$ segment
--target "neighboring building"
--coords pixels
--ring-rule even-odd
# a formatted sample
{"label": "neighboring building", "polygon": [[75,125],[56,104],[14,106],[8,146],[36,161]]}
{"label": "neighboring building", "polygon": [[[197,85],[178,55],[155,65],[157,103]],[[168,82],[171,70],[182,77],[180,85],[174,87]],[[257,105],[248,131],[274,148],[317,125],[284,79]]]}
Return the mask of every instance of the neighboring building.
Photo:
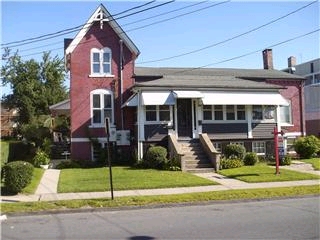
{"label": "neighboring building", "polygon": [[[168,146],[168,135],[175,135],[179,141],[198,139],[200,134],[207,133],[215,147],[221,151],[226,144],[235,143],[244,145],[248,151],[253,151],[263,155],[273,154],[273,128],[285,131],[283,140],[284,148],[287,144],[287,139],[303,135],[305,131],[303,121],[302,88],[305,78],[273,69],[271,48],[263,51],[264,69],[176,68],[153,68],[135,67],[135,60],[139,54],[138,49],[104,7],[100,5],[74,39],[67,41],[65,55],[67,68],[70,72],[70,105],[71,127],[71,158],[79,160],[95,160],[97,156],[97,141],[102,146],[106,144],[105,121],[106,116],[110,119],[110,142],[118,151],[125,150],[130,153],[136,151],[140,159],[150,144],[160,144]],[[67,101],[55,106],[66,106]],[[51,107],[51,111],[58,110]]]}
{"label": "neighboring building", "polygon": [[314,135],[320,137],[320,58],[316,59],[300,64],[296,64],[296,60],[295,57],[290,57],[288,60],[288,68],[283,71],[288,72],[302,76],[306,78],[304,89],[305,118],[306,130],[306,135]]}
{"label": "neighboring building", "polygon": [[11,109],[7,108],[4,104],[1,104],[1,138],[5,137],[9,137],[13,136],[14,130],[15,129],[17,125],[16,121],[18,114],[18,113],[17,109]]}

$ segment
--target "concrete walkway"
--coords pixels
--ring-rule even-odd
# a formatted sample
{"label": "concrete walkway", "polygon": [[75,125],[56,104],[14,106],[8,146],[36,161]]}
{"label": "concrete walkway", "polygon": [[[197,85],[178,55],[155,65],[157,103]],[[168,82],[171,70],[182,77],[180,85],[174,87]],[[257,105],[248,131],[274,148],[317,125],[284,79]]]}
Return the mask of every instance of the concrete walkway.
{"label": "concrete walkway", "polygon": [[[267,188],[282,187],[299,186],[316,185],[320,183],[320,180],[287,181],[277,182],[253,183],[248,183],[226,177],[213,172],[211,173],[199,173],[194,175],[214,181],[221,185],[175,188],[153,189],[132,190],[114,191],[114,197],[131,196],[165,195],[174,194],[178,194],[199,192],[222,191],[233,189],[248,189]],[[20,194],[13,196],[1,196],[1,202],[19,202],[42,201],[64,200],[81,199],[111,198],[111,191],[101,192],[92,192],[70,193],[57,193],[57,187],[59,178],[60,170],[52,169],[45,170],[45,172],[37,189],[35,194],[27,195]],[[288,167],[292,170],[311,173],[319,175],[319,171],[315,171],[307,166],[302,162],[297,162]],[[281,166],[281,168],[289,168]]]}

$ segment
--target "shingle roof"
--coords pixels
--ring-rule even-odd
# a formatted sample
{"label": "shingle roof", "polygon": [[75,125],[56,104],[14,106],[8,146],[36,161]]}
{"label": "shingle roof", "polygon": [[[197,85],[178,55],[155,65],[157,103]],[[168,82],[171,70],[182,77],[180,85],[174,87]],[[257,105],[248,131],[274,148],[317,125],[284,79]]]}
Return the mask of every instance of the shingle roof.
{"label": "shingle roof", "polygon": [[179,76],[183,75],[200,76],[231,76],[239,78],[254,79],[275,79],[298,80],[303,80],[303,77],[291,74],[281,71],[277,70],[255,69],[246,69],[224,68],[169,68],[135,67],[135,76],[155,76],[172,75]]}
{"label": "shingle roof", "polygon": [[268,79],[302,80],[302,77],[276,70],[252,69],[238,69],[216,68],[203,68],[199,69],[191,68],[157,68],[135,67],[135,74],[136,82],[135,87],[145,87],[149,88],[154,87],[161,88],[198,88],[196,89],[205,88],[215,88],[258,89],[281,89],[279,85],[268,84],[264,80]]}

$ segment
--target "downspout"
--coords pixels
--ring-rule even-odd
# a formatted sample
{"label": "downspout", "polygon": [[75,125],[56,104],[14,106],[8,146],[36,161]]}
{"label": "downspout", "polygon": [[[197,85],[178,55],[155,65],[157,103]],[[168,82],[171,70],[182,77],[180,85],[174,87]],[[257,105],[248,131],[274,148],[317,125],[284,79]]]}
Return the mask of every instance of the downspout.
{"label": "downspout", "polygon": [[[119,58],[120,74],[120,106],[124,105],[123,104],[123,40],[121,39],[119,40],[120,50]],[[124,122],[123,113],[123,109],[121,106],[121,128],[123,131],[124,127]]]}
{"label": "downspout", "polygon": [[301,82],[299,85],[299,97],[300,107],[299,105],[300,109],[300,116],[301,122],[300,127],[301,135],[304,136],[305,134],[305,126],[304,109],[304,101],[303,90],[304,82],[302,79]]}

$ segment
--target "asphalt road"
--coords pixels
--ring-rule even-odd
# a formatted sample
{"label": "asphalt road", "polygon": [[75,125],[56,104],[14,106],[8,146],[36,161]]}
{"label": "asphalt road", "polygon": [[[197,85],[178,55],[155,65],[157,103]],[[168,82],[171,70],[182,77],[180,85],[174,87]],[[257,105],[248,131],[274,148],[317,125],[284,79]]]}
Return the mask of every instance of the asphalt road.
{"label": "asphalt road", "polygon": [[100,239],[139,239],[143,240],[152,239],[319,239],[319,197],[306,197],[302,198],[262,201],[215,203],[203,205],[137,209],[130,210],[102,211],[22,216],[12,216],[2,223],[1,237],[6,240],[17,239]]}

